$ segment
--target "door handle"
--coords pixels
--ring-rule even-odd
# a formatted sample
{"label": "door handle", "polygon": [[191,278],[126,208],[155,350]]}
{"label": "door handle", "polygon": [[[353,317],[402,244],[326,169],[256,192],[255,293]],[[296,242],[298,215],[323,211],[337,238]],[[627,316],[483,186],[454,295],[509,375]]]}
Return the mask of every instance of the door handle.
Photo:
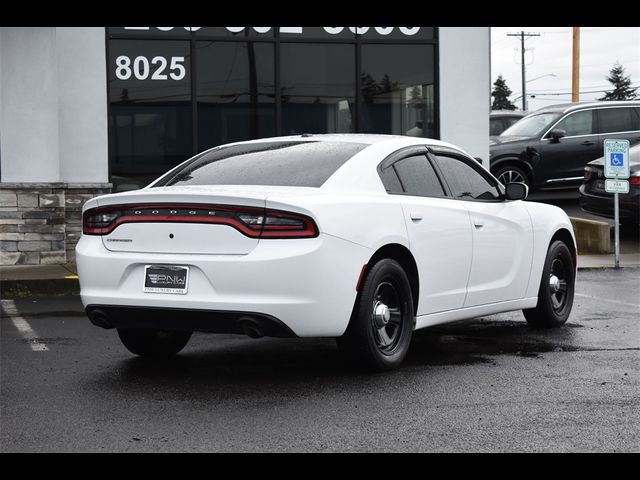
{"label": "door handle", "polygon": [[410,215],[411,220],[415,222],[420,222],[423,218],[423,214],[419,212],[411,212]]}
{"label": "door handle", "polygon": [[590,141],[585,141],[581,143],[581,145],[586,146],[591,146],[595,145],[595,143]]}
{"label": "door handle", "polygon": [[476,221],[474,221],[474,227],[478,230],[482,230],[480,229],[484,228],[484,224],[480,222]]}

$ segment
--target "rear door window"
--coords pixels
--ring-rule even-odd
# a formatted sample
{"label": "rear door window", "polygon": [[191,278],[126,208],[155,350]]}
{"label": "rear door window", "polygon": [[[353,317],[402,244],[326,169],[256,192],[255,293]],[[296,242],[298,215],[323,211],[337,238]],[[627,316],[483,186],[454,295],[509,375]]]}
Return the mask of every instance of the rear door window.
{"label": "rear door window", "polygon": [[393,165],[403,187],[405,193],[413,196],[434,197],[438,198],[447,196],[434,169],[428,160],[425,155],[414,155],[398,161]]}
{"label": "rear door window", "polygon": [[637,114],[634,110],[640,110],[640,109],[625,107],[620,108],[605,108],[597,110],[598,114],[598,133],[604,134],[609,133],[626,132],[636,130],[640,128],[638,125]]}

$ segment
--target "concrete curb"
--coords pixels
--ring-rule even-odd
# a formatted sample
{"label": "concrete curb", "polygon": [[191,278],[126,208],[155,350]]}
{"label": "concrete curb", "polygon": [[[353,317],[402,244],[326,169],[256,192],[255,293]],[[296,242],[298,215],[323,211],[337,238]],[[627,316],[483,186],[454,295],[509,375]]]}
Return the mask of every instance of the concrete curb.
{"label": "concrete curb", "polygon": [[80,291],[79,283],[77,279],[30,279],[26,280],[4,280],[0,281],[0,297],[5,299],[21,297],[40,296],[75,295],[79,295]]}

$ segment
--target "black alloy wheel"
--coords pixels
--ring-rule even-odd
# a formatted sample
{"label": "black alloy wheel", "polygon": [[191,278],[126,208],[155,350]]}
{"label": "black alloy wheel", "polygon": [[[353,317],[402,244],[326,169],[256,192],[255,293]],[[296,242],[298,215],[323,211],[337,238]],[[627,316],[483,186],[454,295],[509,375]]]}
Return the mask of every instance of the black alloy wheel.
{"label": "black alloy wheel", "polygon": [[551,328],[561,326],[568,320],[573,304],[575,285],[575,266],[570,250],[563,241],[556,241],[551,244],[546,258],[538,294],[538,305],[532,309],[522,310],[529,325],[541,328]]}
{"label": "black alloy wheel", "polygon": [[499,168],[495,171],[494,176],[505,186],[509,183],[522,183],[526,184],[531,189],[530,181],[526,173],[520,168],[515,166],[507,165]]}
{"label": "black alloy wheel", "polygon": [[369,371],[382,371],[391,370],[399,367],[407,353],[415,324],[413,302],[411,287],[406,274],[399,263],[391,259],[380,259],[369,269],[362,283],[350,323],[345,334],[337,340],[340,351],[350,360],[358,366]]}

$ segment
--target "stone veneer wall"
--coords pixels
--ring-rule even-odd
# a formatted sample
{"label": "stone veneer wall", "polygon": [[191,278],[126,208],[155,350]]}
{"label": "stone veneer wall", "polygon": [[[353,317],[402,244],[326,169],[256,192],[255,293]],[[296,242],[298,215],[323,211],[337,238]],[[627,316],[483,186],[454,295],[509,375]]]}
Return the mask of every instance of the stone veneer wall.
{"label": "stone veneer wall", "polygon": [[50,184],[24,183],[1,183],[0,188],[0,265],[27,265],[71,263],[75,261],[75,246],[81,236],[82,226],[82,208],[87,199],[111,192],[111,184],[76,184],[54,183]]}

